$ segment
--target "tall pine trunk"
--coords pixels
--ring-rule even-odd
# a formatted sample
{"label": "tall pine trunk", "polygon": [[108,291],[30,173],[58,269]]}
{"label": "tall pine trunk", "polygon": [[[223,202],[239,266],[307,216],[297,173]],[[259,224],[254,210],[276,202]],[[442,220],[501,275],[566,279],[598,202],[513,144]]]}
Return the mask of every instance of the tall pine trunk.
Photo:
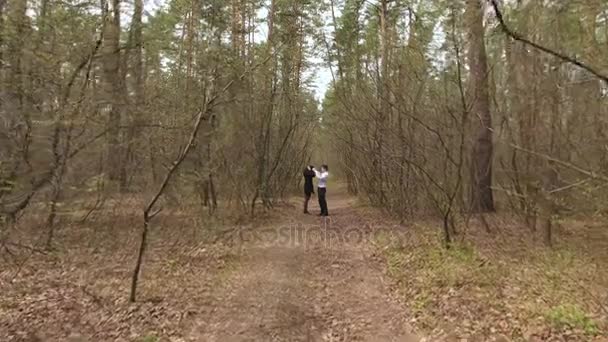
{"label": "tall pine trunk", "polygon": [[117,182],[121,180],[121,176],[123,160],[123,156],[121,152],[121,144],[120,129],[122,117],[120,99],[123,95],[121,91],[120,54],[120,0],[113,0],[112,14],[108,13],[106,19],[103,46],[103,60],[105,97],[106,109],[108,116],[108,160],[109,168],[108,175],[110,180]]}
{"label": "tall pine trunk", "polygon": [[471,160],[471,211],[476,212],[490,212],[495,211],[492,188],[492,170],[493,148],[492,119],[490,109],[487,57],[484,39],[483,10],[480,0],[467,0],[467,16],[469,32],[469,65],[471,74],[472,114],[478,118],[477,133],[473,146]]}

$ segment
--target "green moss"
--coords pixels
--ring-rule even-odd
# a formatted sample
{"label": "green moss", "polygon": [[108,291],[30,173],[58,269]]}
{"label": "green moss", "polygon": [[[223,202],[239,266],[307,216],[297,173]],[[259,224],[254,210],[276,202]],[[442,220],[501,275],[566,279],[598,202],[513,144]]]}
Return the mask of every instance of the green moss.
{"label": "green moss", "polygon": [[448,250],[438,247],[430,246],[424,250],[420,256],[419,262],[421,266],[428,270],[427,275],[433,284],[441,287],[448,286],[453,286],[457,287],[469,283],[479,286],[493,286],[500,277],[499,271],[495,265],[488,264],[480,257],[476,251],[471,245],[461,244],[455,244]]}
{"label": "green moss", "polygon": [[432,300],[431,294],[426,290],[423,289],[421,293],[416,296],[412,302],[412,309],[417,312],[424,312],[425,309],[431,304]]}
{"label": "green moss", "polygon": [[149,334],[145,336],[139,341],[144,342],[158,342],[159,340],[159,339],[156,335],[152,334]]}
{"label": "green moss", "polygon": [[395,248],[391,248],[387,250],[386,257],[387,267],[389,275],[395,278],[398,278],[402,276],[405,269],[405,254],[399,249]]}
{"label": "green moss", "polygon": [[586,312],[576,305],[562,305],[555,307],[548,311],[545,316],[548,322],[557,328],[561,329],[566,328],[579,329],[583,331],[588,335],[595,335],[599,333],[598,325]]}
{"label": "green moss", "polygon": [[462,244],[448,250],[450,256],[458,262],[466,264],[471,264],[477,260],[478,258],[475,250],[471,245]]}

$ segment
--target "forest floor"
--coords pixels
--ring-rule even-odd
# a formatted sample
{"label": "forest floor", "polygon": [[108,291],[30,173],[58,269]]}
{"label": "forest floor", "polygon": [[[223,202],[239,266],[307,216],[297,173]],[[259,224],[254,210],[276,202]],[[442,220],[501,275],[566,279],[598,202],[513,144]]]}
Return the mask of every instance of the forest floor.
{"label": "forest floor", "polygon": [[[4,252],[0,274],[0,341],[406,341],[606,341],[608,294],[608,251],[606,229],[600,225],[576,226],[576,237],[568,236],[569,245],[558,242],[553,250],[542,249],[505,234],[485,237],[481,231],[462,235],[483,237],[457,242],[449,252],[442,248],[436,223],[430,221],[404,226],[384,217],[382,213],[362,205],[340,189],[329,194],[331,218],[301,214],[299,199],[280,206],[261,220],[245,225],[224,224],[211,232],[205,223],[187,214],[188,210],[160,214],[155,224],[143,268],[137,303],[127,302],[130,279],[139,235],[140,216],[119,205],[115,211],[93,217],[84,223],[58,230],[53,252],[23,250],[17,245],[8,246],[12,254]],[[510,232],[507,222],[490,217],[490,225]]]}

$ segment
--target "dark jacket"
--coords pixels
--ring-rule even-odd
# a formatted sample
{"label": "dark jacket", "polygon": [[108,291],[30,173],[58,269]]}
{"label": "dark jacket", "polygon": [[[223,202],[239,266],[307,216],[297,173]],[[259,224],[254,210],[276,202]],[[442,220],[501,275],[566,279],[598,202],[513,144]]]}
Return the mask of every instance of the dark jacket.
{"label": "dark jacket", "polygon": [[309,194],[314,193],[313,177],[314,179],[315,177],[315,172],[311,170],[307,169],[305,169],[303,173],[304,178],[305,180],[304,185],[304,189],[305,193]]}

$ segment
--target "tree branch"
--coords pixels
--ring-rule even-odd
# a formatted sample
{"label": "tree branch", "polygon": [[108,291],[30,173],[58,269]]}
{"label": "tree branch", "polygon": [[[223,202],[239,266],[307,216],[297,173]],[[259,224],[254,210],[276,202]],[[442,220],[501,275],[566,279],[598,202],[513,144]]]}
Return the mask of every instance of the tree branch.
{"label": "tree branch", "polygon": [[543,46],[528,39],[513,30],[505,22],[503,14],[500,9],[497,0],[489,0],[493,8],[502,30],[509,36],[515,40],[521,42],[569,63],[577,66],[587,71],[608,84],[608,77],[595,69],[595,68],[575,58]]}
{"label": "tree branch", "polygon": [[[147,244],[147,236],[150,222],[163,208],[152,211],[156,204],[163,194],[170,181],[179,167],[188,155],[193,146],[203,121],[207,121],[212,111],[217,104],[217,100],[224,94],[228,92],[237,79],[231,79],[226,85],[210,98],[205,100],[197,115],[187,143],[171,165],[158,189],[143,210],[143,226],[136,264],[132,276],[130,296],[129,298],[130,302],[135,302],[138,279],[140,270]],[[243,80],[245,76],[252,72],[260,66],[265,64],[273,55],[269,55],[268,57],[248,70],[241,74],[238,80]]]}
{"label": "tree branch", "polygon": [[546,160],[554,163],[561,166],[575,171],[579,173],[588,177],[589,179],[600,180],[604,182],[608,182],[608,176],[584,169],[574,164],[557,159],[545,154],[530,150],[514,144],[510,144],[511,147],[515,149]]}

